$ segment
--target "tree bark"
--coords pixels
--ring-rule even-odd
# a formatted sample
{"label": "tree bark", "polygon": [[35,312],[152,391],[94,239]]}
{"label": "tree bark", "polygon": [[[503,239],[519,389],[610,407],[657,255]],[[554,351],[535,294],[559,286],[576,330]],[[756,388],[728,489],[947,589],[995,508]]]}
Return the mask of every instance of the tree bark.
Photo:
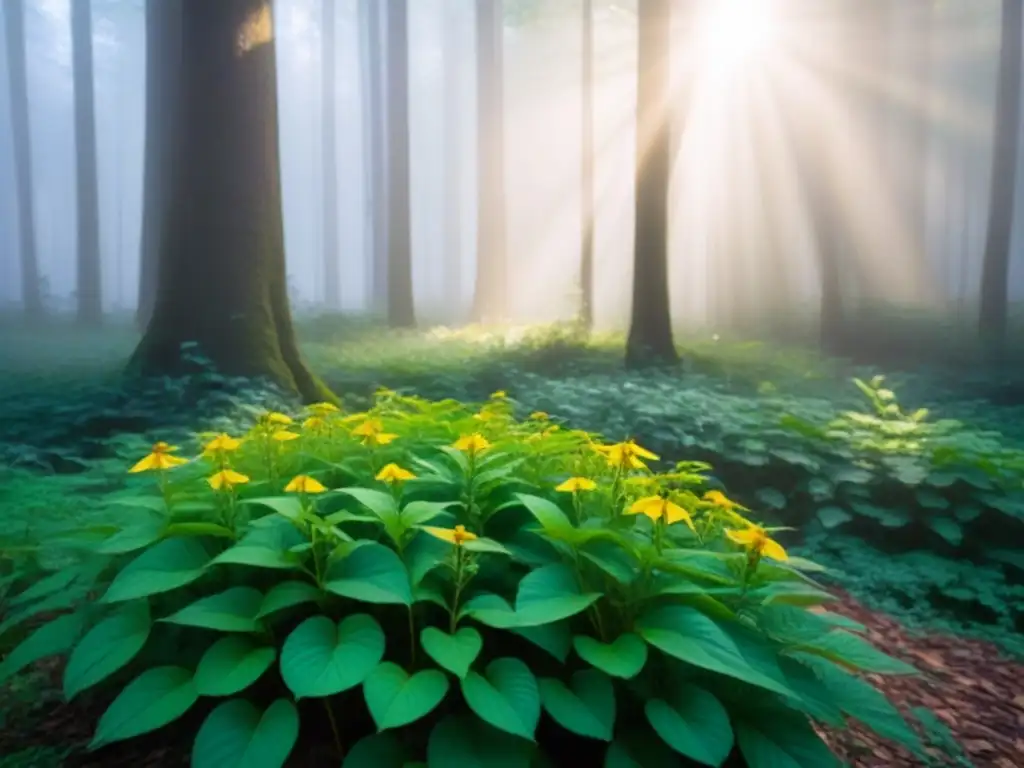
{"label": "tree bark", "polygon": [[189,158],[189,163],[177,163],[168,179],[168,205],[160,252],[157,295],[152,319],[129,366],[143,374],[171,375],[189,370],[181,346],[192,341],[223,375],[265,377],[310,401],[332,397],[325,387],[305,366],[298,351],[287,295],[280,174],[274,33],[270,0],[182,0],[181,48],[188,52],[181,64],[179,108],[174,131],[176,157]]}
{"label": "tree bark", "polygon": [[388,50],[387,127],[388,155],[388,251],[387,274],[389,326],[393,328],[415,328],[415,318],[412,267],[411,224],[409,103],[408,72],[408,0],[389,0],[386,7]]}
{"label": "tree bark", "polygon": [[155,300],[162,227],[166,212],[165,190],[173,167],[175,143],[171,129],[174,124],[178,101],[177,83],[181,61],[181,0],[146,0],[146,62],[145,141],[142,230],[140,240],[140,269],[136,326],[144,332],[151,318]]}
{"label": "tree bark", "polygon": [[103,317],[97,161],[92,42],[91,3],[71,3],[71,27],[73,66],[76,161],[77,236],[77,318],[80,325],[87,327],[100,327]]}
{"label": "tree bark", "polygon": [[328,309],[335,310],[340,309],[340,296],[338,206],[336,111],[335,0],[322,0],[322,100],[323,118],[322,128],[323,202],[323,264],[324,300]]}
{"label": "tree bark", "polygon": [[472,316],[475,322],[492,323],[504,321],[507,315],[507,292],[505,197],[503,34],[503,3],[499,0],[478,0],[476,7],[477,89],[478,216],[477,239],[477,268]]}
{"label": "tree bark", "polygon": [[28,107],[24,11],[23,0],[10,0],[3,4],[12,130],[16,194],[18,209],[18,243],[21,272],[21,293],[25,317],[31,325],[40,322],[45,314],[37,252],[32,184],[32,159]]}
{"label": "tree bark", "polygon": [[462,76],[459,55],[461,37],[458,33],[462,10],[451,4],[445,5],[443,54],[444,60],[445,169],[444,180],[444,214],[445,218],[444,239],[445,246],[444,263],[444,288],[450,319],[458,323],[462,318],[462,203],[463,135],[460,109]]}
{"label": "tree bark", "polygon": [[386,310],[388,289],[387,268],[388,235],[386,214],[387,206],[387,160],[384,150],[387,117],[385,113],[383,59],[383,32],[381,19],[384,4],[377,0],[361,0],[359,7],[363,49],[363,103],[366,114],[363,137],[364,160],[367,164],[366,183],[366,194],[368,202],[368,239],[372,242],[368,254],[366,291],[368,308],[375,313]]}
{"label": "tree bark", "polygon": [[594,226],[595,197],[594,178],[594,133],[593,8],[592,0],[583,0],[581,26],[582,37],[581,100],[581,240],[580,273],[581,295],[580,320],[586,330],[591,330],[594,322]]}
{"label": "tree bark", "polygon": [[668,206],[670,171],[671,131],[668,116],[670,82],[671,22],[672,0],[645,0],[638,4],[637,117],[634,266],[631,319],[626,351],[626,367],[676,363],[679,359],[672,333],[668,277]]}
{"label": "tree bark", "polygon": [[1015,202],[1018,142],[1020,127],[1020,97],[1022,66],[1022,35],[1024,31],[1024,6],[1020,0],[1003,0],[1001,48],[988,222],[980,291],[979,331],[986,351],[995,358],[1001,358],[1005,348],[1007,317],[1009,262]]}

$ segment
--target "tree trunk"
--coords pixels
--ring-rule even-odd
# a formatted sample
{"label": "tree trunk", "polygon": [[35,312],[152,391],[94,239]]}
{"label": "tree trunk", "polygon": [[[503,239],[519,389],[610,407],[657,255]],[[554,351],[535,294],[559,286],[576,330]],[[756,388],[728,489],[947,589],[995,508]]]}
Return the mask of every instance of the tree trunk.
{"label": "tree trunk", "polygon": [[463,135],[460,109],[461,99],[462,70],[459,54],[461,38],[459,34],[462,10],[450,4],[445,6],[443,55],[444,59],[444,129],[445,133],[444,214],[445,218],[444,239],[445,246],[444,261],[444,290],[450,319],[456,323],[462,320],[462,169]]}
{"label": "tree trunk", "polygon": [[181,43],[186,55],[181,63],[179,107],[174,131],[176,157],[189,158],[189,163],[177,163],[165,183],[169,183],[167,216],[160,252],[157,295],[152,319],[130,365],[143,374],[169,375],[189,370],[181,346],[190,342],[223,374],[231,376],[264,376],[309,401],[331,397],[322,383],[308,371],[298,351],[287,295],[280,173],[274,32],[270,0],[182,0]]}
{"label": "tree trunk", "polygon": [[581,239],[580,274],[581,293],[580,320],[587,331],[591,330],[594,322],[594,194],[594,106],[593,43],[593,0],[583,0],[581,27],[582,36],[581,103]]}
{"label": "tree trunk", "polygon": [[998,359],[1003,356],[1006,338],[1009,262],[1015,201],[1020,106],[1022,39],[1024,19],[1024,6],[1020,0],[1002,0],[1002,33],[989,211],[985,250],[981,280],[979,330],[987,352]]}
{"label": "tree trunk", "polygon": [[415,328],[414,292],[413,288],[411,234],[409,99],[408,76],[408,0],[389,0],[386,7],[388,50],[387,76],[388,81],[387,126],[388,158],[388,224],[387,301],[389,326],[393,328]]}
{"label": "tree trunk", "polygon": [[477,89],[478,217],[477,240],[477,268],[472,316],[475,322],[486,323],[502,322],[507,317],[504,126],[503,46],[503,3],[499,0],[478,0],[476,7]]}
{"label": "tree trunk", "polygon": [[76,2],[71,4],[71,26],[73,65],[76,160],[77,236],[77,317],[79,324],[88,327],[100,327],[103,316],[98,194],[97,160],[93,68],[91,3]]}
{"label": "tree trunk", "polygon": [[375,313],[386,310],[388,289],[387,270],[388,237],[386,213],[388,191],[386,170],[387,160],[384,150],[386,123],[383,74],[383,33],[381,17],[384,4],[376,0],[361,0],[359,7],[361,30],[361,41],[364,46],[362,82],[366,114],[363,137],[364,161],[367,165],[366,182],[366,194],[369,208],[368,219],[368,232],[371,248],[368,255],[366,292],[368,308]]}
{"label": "tree trunk", "polygon": [[335,0],[322,0],[322,98],[323,120],[322,126],[323,208],[323,273],[325,306],[334,311],[340,309],[340,296],[338,206],[336,112]]}
{"label": "tree trunk", "polygon": [[45,313],[37,254],[32,184],[32,167],[31,136],[29,126],[26,63],[24,11],[23,0],[10,0],[2,5],[5,15],[5,37],[9,86],[16,193],[18,208],[18,241],[21,271],[21,292],[26,320],[33,324],[41,321]]}
{"label": "tree trunk", "polygon": [[171,129],[176,123],[177,98],[177,82],[181,64],[181,0],[146,0],[146,50],[145,143],[142,230],[140,240],[140,272],[136,326],[144,332],[151,318],[156,295],[157,275],[162,236],[162,223],[166,215],[165,189],[173,168],[175,143]]}
{"label": "tree trunk", "polygon": [[626,367],[678,363],[678,354],[673,341],[668,278],[668,205],[671,132],[668,117],[671,40],[670,27],[672,0],[644,0],[638,7],[637,109],[634,269],[631,319],[626,351]]}

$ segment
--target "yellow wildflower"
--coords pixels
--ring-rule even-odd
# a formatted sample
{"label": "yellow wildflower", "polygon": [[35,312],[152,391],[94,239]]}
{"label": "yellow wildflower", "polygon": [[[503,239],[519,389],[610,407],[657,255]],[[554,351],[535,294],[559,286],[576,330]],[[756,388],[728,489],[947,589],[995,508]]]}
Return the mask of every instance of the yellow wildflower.
{"label": "yellow wildflower", "polygon": [[375,477],[376,480],[388,483],[394,483],[412,479],[416,477],[412,472],[401,467],[394,463],[389,463],[380,470]]}
{"label": "yellow wildflower", "polygon": [[479,433],[462,436],[452,445],[457,449],[473,455],[484,451],[491,447],[491,443]]}
{"label": "yellow wildflower", "polygon": [[541,421],[545,421],[550,419],[550,415],[545,412],[539,411],[535,411],[529,415],[529,420]]}
{"label": "yellow wildflower", "polygon": [[645,515],[653,521],[664,519],[666,523],[670,525],[682,520],[691,530],[695,530],[690,514],[680,506],[661,496],[649,496],[636,501],[623,513],[632,515],[639,514]]}
{"label": "yellow wildflower", "polygon": [[237,450],[241,444],[241,440],[236,438],[231,437],[225,433],[221,433],[208,442],[204,449],[204,454],[221,454],[231,452]]}
{"label": "yellow wildflower", "polygon": [[320,416],[312,416],[302,421],[302,428],[307,431],[314,432],[318,432],[324,429],[327,423],[324,417]]}
{"label": "yellow wildflower", "polygon": [[473,418],[483,421],[489,421],[496,418],[500,415],[485,408],[479,412],[473,415]]}
{"label": "yellow wildflower", "polygon": [[300,438],[298,434],[285,430],[277,430],[272,434],[272,438],[276,441],[281,442],[285,442]]}
{"label": "yellow wildflower", "polygon": [[464,542],[471,541],[479,538],[474,534],[467,531],[463,525],[456,525],[453,529],[425,526],[423,528],[427,533],[439,539],[457,546],[462,546]]}
{"label": "yellow wildflower", "polygon": [[297,475],[285,486],[284,491],[291,493],[295,492],[312,494],[325,492],[327,488],[315,479],[306,475]]}
{"label": "yellow wildflower", "polygon": [[561,492],[576,493],[582,491],[589,491],[597,489],[597,485],[593,480],[583,477],[571,477],[556,487],[556,491]]}
{"label": "yellow wildflower", "polygon": [[640,459],[658,460],[660,457],[636,444],[632,439],[608,446],[594,445],[594,448],[605,455],[610,465],[619,469],[646,469],[646,464]]}
{"label": "yellow wildflower", "polygon": [[371,445],[388,445],[399,437],[397,434],[387,433],[382,432],[371,436],[364,438],[364,444]]}
{"label": "yellow wildflower", "polygon": [[359,437],[369,437],[377,434],[383,432],[383,425],[381,421],[375,418],[370,418],[365,420],[358,426],[352,430],[352,435]]}
{"label": "yellow wildflower", "polygon": [[288,425],[293,423],[293,420],[287,415],[277,412],[267,412],[261,416],[261,421],[267,424],[280,425]]}
{"label": "yellow wildflower", "polygon": [[750,552],[754,553],[758,556],[765,556],[778,561],[788,561],[788,555],[782,546],[768,536],[767,532],[762,526],[751,525],[744,530],[725,529],[725,533],[730,540],[744,547]]}
{"label": "yellow wildflower", "polygon": [[709,490],[703,496],[703,500],[727,510],[742,509],[746,508],[731,500],[720,491],[716,490]]}
{"label": "yellow wildflower", "polygon": [[129,469],[129,473],[136,473],[153,470],[164,470],[187,463],[188,460],[171,455],[179,449],[164,442],[160,441],[153,445],[149,454]]}
{"label": "yellow wildflower", "polygon": [[223,469],[208,478],[208,482],[214,490],[230,490],[236,485],[248,483],[250,478],[245,475],[230,469]]}
{"label": "yellow wildflower", "polygon": [[498,390],[491,394],[490,398],[496,400],[500,400],[507,399],[508,396],[506,391],[502,390]]}
{"label": "yellow wildflower", "polygon": [[335,405],[328,402],[321,402],[307,406],[307,410],[315,415],[322,418],[327,416],[330,414],[339,413],[339,408]]}

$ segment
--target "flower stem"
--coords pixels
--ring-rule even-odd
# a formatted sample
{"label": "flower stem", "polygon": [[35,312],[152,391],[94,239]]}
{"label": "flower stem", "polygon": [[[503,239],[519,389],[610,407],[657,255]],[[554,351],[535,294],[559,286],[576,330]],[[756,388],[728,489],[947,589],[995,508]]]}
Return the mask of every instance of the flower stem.
{"label": "flower stem", "polygon": [[323,701],[330,725],[335,744],[336,749],[339,757],[343,755],[344,751],[335,716],[332,708],[328,699],[324,697]]}
{"label": "flower stem", "polygon": [[416,643],[415,620],[413,608],[411,604],[408,608],[408,626],[410,646],[410,669],[415,668],[416,662]]}

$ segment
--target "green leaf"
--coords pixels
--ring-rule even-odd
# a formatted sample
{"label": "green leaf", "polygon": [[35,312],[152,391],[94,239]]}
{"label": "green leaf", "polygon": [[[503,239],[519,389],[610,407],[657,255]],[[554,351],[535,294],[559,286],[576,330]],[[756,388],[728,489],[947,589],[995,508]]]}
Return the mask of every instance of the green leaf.
{"label": "green leaf", "polygon": [[354,550],[345,558],[331,566],[324,589],[335,594],[364,602],[383,604],[402,604],[407,606],[412,604],[412,593],[409,574],[400,557],[390,548],[375,542],[370,542]]}
{"label": "green leaf", "polygon": [[512,627],[510,631],[521,636],[544,650],[560,662],[564,663],[568,656],[572,646],[572,637],[569,620],[562,620],[554,623],[523,627]]}
{"label": "green leaf", "polygon": [[573,646],[580,657],[592,666],[612,676],[627,679],[635,677],[643,668],[647,660],[647,646],[642,638],[632,632],[618,636],[611,644],[606,644],[588,636],[578,635],[573,638]]}
{"label": "green leaf", "polygon": [[175,536],[209,536],[221,538],[234,539],[234,533],[228,528],[222,525],[206,522],[182,522],[169,525],[166,530],[164,535],[168,537]]}
{"label": "green leaf", "polygon": [[318,601],[322,592],[314,586],[306,582],[292,580],[277,583],[263,598],[255,618],[259,619],[281,610],[301,604]]}
{"label": "green leaf", "polygon": [[550,623],[571,617],[585,610],[601,597],[600,593],[581,594],[575,575],[571,568],[562,564],[553,564],[532,570],[519,583],[516,601],[517,626],[532,626]]}
{"label": "green leaf", "polygon": [[780,491],[774,488],[759,488],[756,495],[759,501],[766,506],[775,510],[781,510],[786,506],[787,502],[785,495]]}
{"label": "green leaf", "polygon": [[222,592],[195,601],[170,616],[159,620],[163,622],[216,630],[223,632],[257,632],[261,626],[255,618],[263,599],[262,593],[255,588],[239,586],[230,588]]}
{"label": "green leaf", "polygon": [[638,621],[636,627],[642,637],[650,644],[667,654],[689,664],[728,676],[783,695],[791,695],[790,691],[766,672],[761,671],[751,666],[741,653],[733,638],[714,621],[696,609],[684,606],[664,606],[648,612]]}
{"label": "green leaf", "polygon": [[273,663],[277,655],[276,647],[261,645],[253,639],[243,636],[229,636],[220,639],[207,649],[200,660],[195,673],[194,682],[199,694],[205,696],[229,696],[244,690],[257,681]]}
{"label": "green leaf", "polygon": [[508,657],[494,660],[486,667],[486,677],[471,670],[461,682],[462,693],[470,709],[483,720],[493,726],[512,734],[532,741],[539,720],[541,708],[539,691],[536,680],[528,667],[518,659]]}
{"label": "green leaf", "polygon": [[840,762],[816,734],[805,717],[796,713],[789,714],[784,711],[761,712],[759,717],[746,717],[734,720],[733,725],[737,743],[748,768],[838,768]]}
{"label": "green leaf", "polygon": [[293,522],[305,519],[307,515],[298,496],[290,495],[289,496],[269,497],[246,499],[241,502],[243,504],[264,507]]}
{"label": "green leaf", "polygon": [[468,600],[460,609],[459,616],[472,618],[484,625],[501,629],[511,629],[518,626],[518,615],[504,599],[497,595],[486,593],[481,593]]}
{"label": "green leaf", "polygon": [[482,637],[476,629],[469,627],[460,627],[454,635],[450,635],[435,627],[427,627],[422,630],[420,638],[422,646],[427,654],[439,665],[459,678],[463,678],[482,650]]}
{"label": "green leaf", "polygon": [[[435,768],[531,768],[533,748],[529,742],[511,735],[465,715],[450,715],[441,720],[432,730],[428,741],[427,754],[428,766]],[[379,768],[375,765],[367,768]]]}
{"label": "green leaf", "polygon": [[607,741],[612,740],[616,711],[614,686],[608,677],[595,670],[586,670],[573,673],[569,688],[560,680],[553,678],[542,678],[537,681],[543,707],[556,722],[568,731],[586,737]]}
{"label": "green leaf", "polygon": [[237,699],[223,702],[209,714],[198,731],[193,747],[191,764],[192,768],[283,768],[297,741],[299,730],[299,716],[293,704],[285,699],[277,699],[262,713],[248,701]]}
{"label": "green leaf", "polygon": [[649,722],[658,735],[671,747],[682,755],[705,765],[716,766],[722,765],[732,750],[734,741],[729,715],[722,703],[712,694],[704,689],[691,684],[683,684],[672,689],[670,700],[652,699],[645,704],[645,713]]}
{"label": "green leaf", "polygon": [[81,570],[74,568],[64,568],[50,574],[39,580],[19,594],[10,598],[8,602],[10,606],[15,606],[43,598],[62,591],[81,575]]}
{"label": "green leaf", "polygon": [[167,523],[166,518],[154,515],[114,534],[98,545],[96,549],[97,554],[112,555],[130,553],[148,546],[157,541],[163,536]]}
{"label": "green leaf", "polygon": [[152,625],[147,601],[137,601],[126,605],[94,626],[84,636],[71,653],[64,672],[63,687],[65,698],[69,701],[82,691],[100,682],[129,663],[147,642]]}
{"label": "green leaf", "polygon": [[342,764],[342,768],[406,768],[408,755],[400,740],[391,733],[380,733],[370,735],[362,738],[348,751]]}
{"label": "green leaf", "polygon": [[862,637],[842,630],[836,630],[818,637],[810,642],[795,646],[793,650],[805,651],[827,658],[840,664],[867,672],[879,674],[908,675],[915,675],[919,672],[912,666],[880,651]]}
{"label": "green leaf", "polygon": [[229,548],[216,557],[212,562],[216,564],[235,564],[261,568],[281,570],[297,568],[300,561],[297,555],[286,550],[278,550],[270,547],[248,544],[243,541]]}
{"label": "green leaf", "polygon": [[680,762],[678,757],[650,728],[646,727],[634,727],[619,735],[609,746],[605,754],[604,768],[679,768]]}
{"label": "green leaf", "polygon": [[546,532],[563,532],[571,530],[575,527],[566,515],[558,505],[546,499],[528,494],[522,494],[516,493],[516,497],[527,509],[541,525]]}
{"label": "green leaf", "polygon": [[191,672],[184,668],[172,666],[161,666],[147,670],[126,686],[110,705],[101,717],[89,749],[93,750],[105,745],[153,731],[181,717],[196,701],[198,697]]}
{"label": "green leaf", "polygon": [[174,538],[161,541],[135,558],[119,572],[102,598],[100,602],[111,603],[144,597],[173,590],[193,582],[203,575],[210,561],[209,553],[198,539],[188,538]]}
{"label": "green leaf", "polygon": [[441,703],[449,689],[448,680],[442,672],[435,670],[419,671],[410,677],[404,669],[392,662],[383,662],[377,666],[363,682],[363,690],[368,709],[379,730],[396,728],[416,722],[431,712]]}
{"label": "green leaf", "polygon": [[338,493],[350,496],[357,500],[365,507],[375,514],[385,525],[391,525],[399,521],[399,511],[395,499],[391,494],[376,490],[363,488],[342,488],[337,490]]}
{"label": "green leaf", "polygon": [[949,500],[934,489],[925,487],[917,490],[915,494],[915,498],[918,505],[924,509],[935,510],[946,510],[950,505]]}
{"label": "green leaf", "polygon": [[8,654],[0,664],[0,684],[26,667],[41,659],[66,652],[74,645],[85,626],[85,616],[80,613],[69,613],[61,616],[39,627]]}
{"label": "green leaf", "polygon": [[478,553],[483,553],[500,554],[510,556],[511,552],[498,542],[492,539],[484,537],[465,542],[463,546],[465,550]]}
{"label": "green leaf", "polygon": [[830,530],[840,526],[852,519],[852,515],[840,507],[836,506],[828,506],[820,508],[817,512],[817,518],[825,529]]}
{"label": "green leaf", "polygon": [[281,673],[285,683],[297,698],[330,696],[352,688],[364,681],[382,659],[385,647],[385,634],[375,619],[365,614],[354,614],[336,624],[323,615],[307,619],[288,635],[283,645],[280,661]]}
{"label": "green leaf", "polygon": [[455,502],[444,502],[412,501],[403,507],[400,514],[401,523],[407,528],[411,528],[422,525],[426,525],[440,516],[445,515],[448,507],[452,506]]}
{"label": "green leaf", "polygon": [[962,543],[964,534],[962,528],[958,522],[950,518],[930,517],[928,521],[930,527],[950,544],[954,546],[958,546]]}

